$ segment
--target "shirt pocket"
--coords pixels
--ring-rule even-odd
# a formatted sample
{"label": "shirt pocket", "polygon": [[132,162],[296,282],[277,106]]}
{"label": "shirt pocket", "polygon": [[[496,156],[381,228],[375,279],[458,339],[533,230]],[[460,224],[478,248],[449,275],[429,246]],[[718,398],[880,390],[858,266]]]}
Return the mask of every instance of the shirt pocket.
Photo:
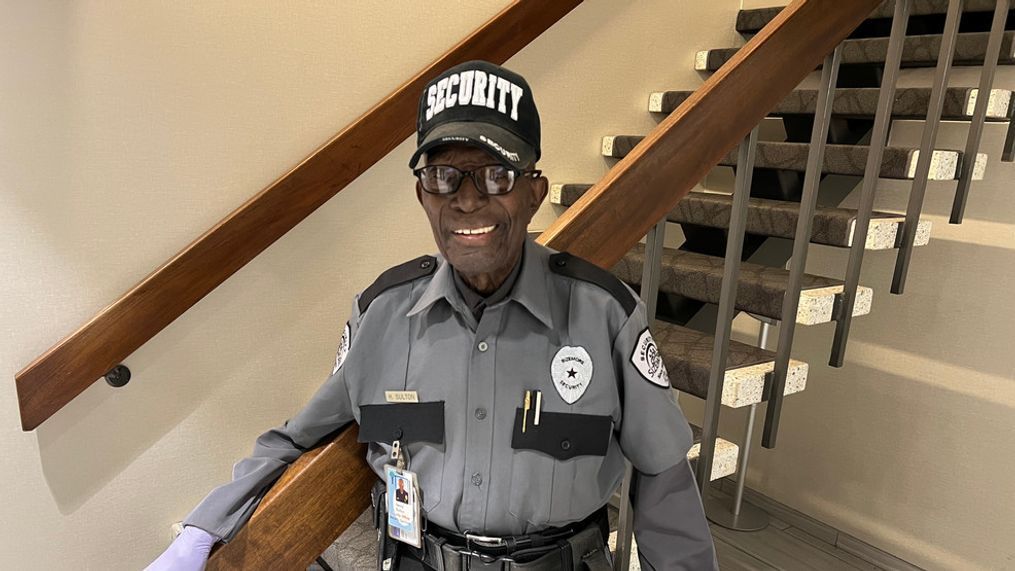
{"label": "shirt pocket", "polygon": [[508,511],[515,517],[533,526],[556,525],[583,518],[604,503],[598,486],[585,485],[594,482],[610,447],[613,419],[607,415],[542,412],[539,426],[534,426],[531,412],[522,433],[523,412],[518,408],[512,434],[513,461]]}
{"label": "shirt pocket", "polygon": [[444,401],[419,403],[399,403],[364,405],[360,407],[360,427],[358,441],[370,443],[371,464],[375,465],[375,470],[384,464],[393,463],[390,457],[392,443],[397,439],[408,457],[408,469],[417,473],[422,493],[422,506],[425,511],[432,511],[440,502],[443,483],[445,430],[444,417]]}

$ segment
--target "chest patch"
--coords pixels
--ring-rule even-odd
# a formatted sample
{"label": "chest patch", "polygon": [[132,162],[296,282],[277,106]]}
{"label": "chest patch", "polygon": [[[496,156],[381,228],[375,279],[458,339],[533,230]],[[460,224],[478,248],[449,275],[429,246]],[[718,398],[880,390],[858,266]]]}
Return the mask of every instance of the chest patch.
{"label": "chest patch", "polygon": [[563,346],[554,356],[551,365],[551,377],[555,388],[565,402],[572,405],[584,394],[590,383],[593,373],[593,365],[591,357],[584,347]]}
{"label": "chest patch", "polygon": [[350,338],[351,334],[348,322],[343,330],[343,334],[340,341],[332,374],[333,375],[340,369],[348,353],[350,345]]}
{"label": "chest patch", "polygon": [[670,384],[663,360],[658,350],[657,345],[646,327],[639,336],[630,359],[633,365],[644,378],[655,385],[665,388],[669,388]]}

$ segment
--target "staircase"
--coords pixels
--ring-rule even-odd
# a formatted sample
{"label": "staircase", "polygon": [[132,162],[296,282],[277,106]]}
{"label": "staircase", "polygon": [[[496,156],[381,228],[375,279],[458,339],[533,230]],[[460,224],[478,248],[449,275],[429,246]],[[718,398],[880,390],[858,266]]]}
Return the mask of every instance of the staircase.
{"label": "staircase", "polygon": [[[696,189],[663,218],[668,227],[681,229],[685,241],[677,248],[663,248],[659,256],[658,301],[654,334],[676,390],[697,399],[708,399],[715,337],[713,329],[724,269],[723,253],[735,209],[732,194]],[[744,223],[746,235],[734,303],[735,310],[770,320],[780,320],[791,289],[789,264],[800,215],[804,179],[819,90],[802,88],[791,92],[768,115],[784,124],[786,141],[758,141]],[[830,134],[820,172],[827,185],[821,186],[808,243],[851,250],[857,234],[858,210],[838,206],[864,176],[889,43],[888,37],[895,1],[884,2],[841,46],[841,71],[831,104]],[[753,406],[768,401],[777,352],[730,340],[719,403],[730,408]],[[934,67],[943,41],[943,19],[949,3],[941,0],[913,4],[909,32],[902,46],[901,67]],[[840,320],[847,284],[841,277],[805,274],[801,278],[795,322],[799,325],[815,325]],[[993,1],[966,1],[961,28],[955,40],[953,65],[982,66],[986,54]],[[374,535],[365,515],[346,531],[326,555],[336,569],[354,569],[373,562]],[[873,211],[862,249],[880,256],[903,249],[906,213]],[[980,181],[993,158],[980,153],[968,157],[962,149],[934,148],[926,179],[957,182],[965,165],[973,164],[971,180]],[[934,107],[931,86],[898,88],[889,109],[893,119],[924,119]],[[884,179],[915,180],[920,160],[920,148],[885,146],[877,176]],[[947,86],[942,95],[941,119],[970,122],[980,93],[976,86]],[[612,273],[639,290],[649,258],[646,245],[638,244],[612,267]],[[1011,123],[1015,105],[1012,89],[989,90],[985,121]],[[552,184],[549,199],[563,213],[593,187],[590,181],[568,181]],[[737,471],[737,444],[718,438],[711,473],[713,480]],[[757,32],[780,12],[781,7],[740,11],[735,24],[737,31],[746,36]],[[693,95],[692,91],[658,91],[648,95],[648,113],[670,114]],[[604,158],[623,159],[644,139],[643,135],[604,135],[601,147]],[[735,56],[739,48],[718,48],[699,51],[694,62],[695,70],[712,73]],[[792,395],[806,389],[810,365],[790,358],[782,395]],[[873,288],[860,286],[856,291],[851,316],[861,318],[872,311]],[[1015,65],[1015,32],[1003,32],[999,65]],[[932,247],[930,221],[918,220],[911,244],[916,247]],[[733,148],[718,164],[738,171],[738,148]],[[696,445],[688,456],[697,460],[702,430],[694,426]]]}

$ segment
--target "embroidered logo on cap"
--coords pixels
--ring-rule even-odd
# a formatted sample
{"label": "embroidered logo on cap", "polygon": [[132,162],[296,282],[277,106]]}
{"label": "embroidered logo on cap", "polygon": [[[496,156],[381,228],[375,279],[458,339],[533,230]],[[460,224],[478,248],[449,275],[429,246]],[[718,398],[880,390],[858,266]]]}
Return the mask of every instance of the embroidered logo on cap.
{"label": "embroidered logo on cap", "polygon": [[504,78],[479,70],[468,70],[451,74],[438,80],[435,84],[429,86],[426,94],[427,104],[425,111],[425,120],[429,121],[445,110],[457,106],[473,106],[493,109],[515,121],[519,118],[518,114],[519,104],[525,92],[522,87]]}
{"label": "embroidered logo on cap", "polygon": [[633,365],[644,378],[655,385],[665,388],[670,388],[670,384],[665,366],[656,344],[649,331],[646,327],[639,336],[630,358]]}
{"label": "embroidered logo on cap", "polygon": [[350,340],[351,332],[348,322],[343,331],[336,357],[336,359],[332,374],[333,375],[340,369],[347,355],[350,345]]}
{"label": "embroidered logo on cap", "polygon": [[479,137],[481,141],[489,145],[511,161],[518,161],[519,157],[518,153],[508,151],[498,143],[494,141],[483,135],[480,135]]}
{"label": "embroidered logo on cap", "polygon": [[590,383],[593,373],[593,365],[591,357],[584,347],[563,346],[555,355],[551,364],[551,376],[554,385],[563,400],[570,405],[576,402],[586,391]]}

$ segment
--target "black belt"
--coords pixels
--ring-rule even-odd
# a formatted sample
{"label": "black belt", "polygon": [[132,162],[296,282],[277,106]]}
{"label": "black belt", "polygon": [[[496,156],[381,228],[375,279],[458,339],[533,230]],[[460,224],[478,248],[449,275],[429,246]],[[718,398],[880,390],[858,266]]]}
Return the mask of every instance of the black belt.
{"label": "black belt", "polygon": [[609,534],[607,508],[604,506],[583,520],[565,526],[549,528],[530,534],[501,537],[494,537],[468,533],[461,533],[444,528],[431,522],[427,524],[427,533],[445,539],[449,542],[486,555],[497,556],[510,555],[518,551],[555,545],[561,540],[567,539],[576,533],[594,525],[600,527],[605,541]]}
{"label": "black belt", "polygon": [[410,555],[439,571],[466,571],[485,570],[508,571],[539,571],[580,569],[609,570],[610,564],[604,549],[608,532],[608,518],[605,505],[584,520],[565,526],[543,530],[537,533],[505,537],[493,537],[455,532],[430,523],[423,539],[424,546],[419,549],[404,545]]}
{"label": "black belt", "polygon": [[550,571],[584,569],[592,571],[612,571],[609,552],[606,546],[609,530],[607,506],[602,507],[583,520],[566,526],[551,528],[532,534],[504,537],[493,537],[461,533],[427,522],[424,528],[421,548],[387,539],[384,488],[383,482],[377,482],[372,492],[374,523],[379,532],[378,569],[397,569],[398,551],[408,555],[439,571],[470,571],[485,570],[508,571]]}

